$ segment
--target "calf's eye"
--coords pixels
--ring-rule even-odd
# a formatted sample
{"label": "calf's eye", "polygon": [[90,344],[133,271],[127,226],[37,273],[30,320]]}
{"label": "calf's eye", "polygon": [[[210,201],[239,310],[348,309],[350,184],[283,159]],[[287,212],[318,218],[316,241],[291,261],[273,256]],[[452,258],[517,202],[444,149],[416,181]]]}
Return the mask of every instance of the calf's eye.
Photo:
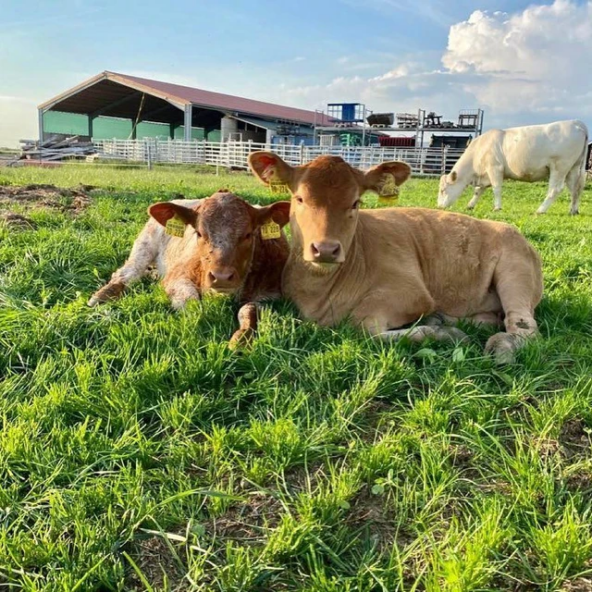
{"label": "calf's eye", "polygon": [[295,198],[298,203],[302,204],[303,202],[303,198],[299,196],[296,196]]}
{"label": "calf's eye", "polygon": [[198,230],[196,231],[197,233],[198,238],[202,238],[202,233]]}
{"label": "calf's eye", "polygon": [[247,240],[251,239],[252,235],[252,233],[247,233],[243,238],[245,239],[243,240]]}
{"label": "calf's eye", "polygon": [[356,200],[351,208],[355,210],[359,208],[361,204],[361,200]]}

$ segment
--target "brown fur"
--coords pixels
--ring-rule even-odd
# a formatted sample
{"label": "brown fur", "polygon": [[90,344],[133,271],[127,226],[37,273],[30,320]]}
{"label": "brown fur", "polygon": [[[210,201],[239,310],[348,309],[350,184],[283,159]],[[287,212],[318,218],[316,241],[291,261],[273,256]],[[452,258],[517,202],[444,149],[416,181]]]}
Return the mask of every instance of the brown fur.
{"label": "brown fur", "polygon": [[[136,240],[129,258],[123,266],[113,274],[110,282],[95,293],[88,302],[90,306],[120,297],[126,286],[145,275],[150,265],[156,264],[164,288],[174,308],[182,308],[188,300],[198,298],[202,293],[210,291],[233,295],[245,309],[239,312],[241,335],[233,338],[232,345],[242,342],[256,330],[257,314],[250,313],[257,302],[281,296],[281,275],[288,256],[289,247],[283,230],[278,239],[264,240],[260,232],[262,224],[273,220],[282,227],[288,222],[289,202],[278,202],[267,207],[255,208],[231,193],[221,191],[206,200],[165,202],[155,204],[149,208],[151,218]],[[165,232],[167,221],[176,216],[186,225],[183,237],[171,236]]]}
{"label": "brown fur", "polygon": [[477,220],[467,216],[419,208],[394,208],[358,211],[357,204],[365,189],[380,190],[389,180],[400,186],[408,177],[411,169],[404,163],[385,163],[365,173],[352,168],[338,157],[321,157],[307,165],[292,168],[271,153],[255,153],[250,156],[251,169],[265,182],[261,172],[275,166],[277,176],[290,187],[293,196],[291,214],[292,248],[283,276],[283,293],[294,301],[305,317],[332,326],[348,316],[371,333],[389,339],[397,339],[405,335],[418,341],[428,335],[438,339],[462,337],[461,331],[435,326],[433,321],[407,331],[394,330],[438,312],[438,322],[463,319],[496,324],[503,316],[507,333],[494,334],[486,347],[500,363],[511,361],[513,352],[526,338],[538,334],[533,312],[542,297],[542,275],[540,257],[518,231],[508,224]]}

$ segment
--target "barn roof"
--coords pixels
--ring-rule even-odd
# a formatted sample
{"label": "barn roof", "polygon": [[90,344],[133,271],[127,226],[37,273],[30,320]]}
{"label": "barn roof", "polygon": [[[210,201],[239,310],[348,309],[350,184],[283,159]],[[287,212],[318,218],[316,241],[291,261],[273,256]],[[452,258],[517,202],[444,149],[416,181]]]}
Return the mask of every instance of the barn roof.
{"label": "barn roof", "polygon": [[180,85],[112,72],[106,71],[70,89],[38,106],[43,110],[51,109],[79,113],[97,113],[106,109],[105,105],[113,105],[113,115],[125,109],[126,97],[131,96],[130,92],[151,95],[181,109],[190,104],[198,107],[220,111],[228,114],[257,116],[273,120],[280,120],[315,125],[328,125],[331,120],[325,115],[311,111],[274,104]]}

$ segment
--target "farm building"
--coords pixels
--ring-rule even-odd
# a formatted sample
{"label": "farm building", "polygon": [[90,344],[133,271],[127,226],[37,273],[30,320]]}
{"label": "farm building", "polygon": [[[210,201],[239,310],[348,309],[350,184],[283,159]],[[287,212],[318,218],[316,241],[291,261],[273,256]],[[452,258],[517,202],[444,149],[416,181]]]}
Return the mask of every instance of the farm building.
{"label": "farm building", "polygon": [[38,106],[40,140],[55,134],[74,135],[95,140],[108,139],[137,139],[152,137],[190,140],[203,139],[211,141],[250,140],[257,142],[292,143],[312,143],[316,125],[328,125],[332,119],[317,112],[283,106],[174,84],[106,71]]}

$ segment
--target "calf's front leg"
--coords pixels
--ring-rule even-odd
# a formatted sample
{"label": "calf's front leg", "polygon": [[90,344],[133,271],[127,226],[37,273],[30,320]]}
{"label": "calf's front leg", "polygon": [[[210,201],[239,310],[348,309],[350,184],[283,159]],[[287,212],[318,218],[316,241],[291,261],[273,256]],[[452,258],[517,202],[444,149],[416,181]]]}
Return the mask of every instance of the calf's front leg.
{"label": "calf's front leg", "polygon": [[[414,342],[420,342],[428,338],[438,341],[459,342],[468,339],[465,333],[455,327],[446,326],[432,322],[428,315],[433,312],[433,301],[426,292],[423,298],[419,296],[414,299],[414,306],[409,308],[409,312],[403,311],[397,314],[384,309],[384,302],[369,301],[354,314],[364,328],[374,337],[389,341],[397,341],[406,338]],[[421,318],[421,323],[408,328],[399,328],[414,322]],[[405,302],[405,297],[398,298],[394,297],[388,298],[393,302]],[[417,312],[413,312],[414,307]]]}
{"label": "calf's front leg", "polygon": [[248,344],[253,338],[257,330],[259,313],[259,308],[257,303],[253,302],[249,302],[241,306],[237,316],[239,323],[239,329],[237,329],[231,338],[229,344],[230,349],[234,350]]}
{"label": "calf's front leg", "polygon": [[200,300],[200,294],[195,284],[188,278],[183,278],[167,279],[163,280],[163,286],[171,301],[171,305],[175,310],[179,310],[183,309],[189,300]]}
{"label": "calf's front leg", "polygon": [[105,302],[120,298],[126,287],[135,282],[145,275],[149,267],[154,261],[159,249],[159,236],[154,229],[154,224],[149,222],[144,228],[134,243],[129,256],[123,266],[113,273],[109,282],[94,293],[86,304],[91,308]]}

